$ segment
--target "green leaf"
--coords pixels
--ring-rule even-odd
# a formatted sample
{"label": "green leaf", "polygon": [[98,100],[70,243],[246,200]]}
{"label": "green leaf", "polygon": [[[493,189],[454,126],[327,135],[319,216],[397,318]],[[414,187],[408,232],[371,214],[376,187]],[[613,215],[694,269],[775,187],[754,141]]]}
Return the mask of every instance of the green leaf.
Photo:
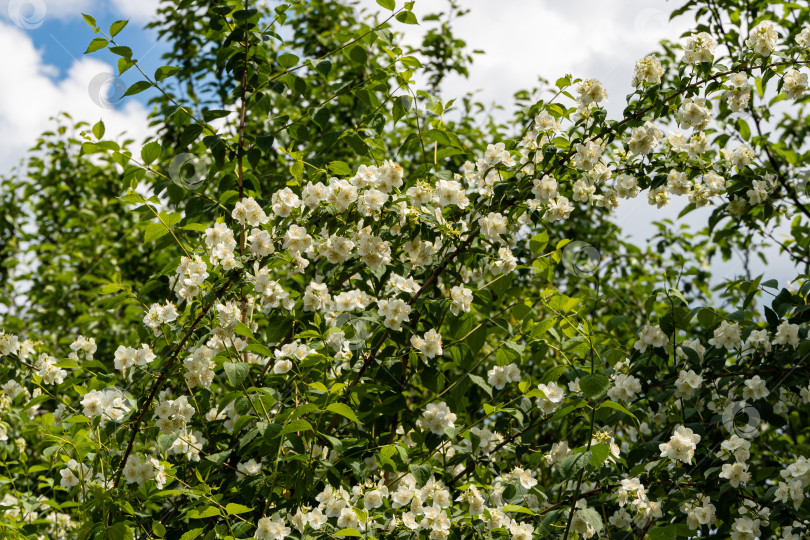
{"label": "green leaf", "polygon": [[110,28],[110,33],[111,37],[114,37],[124,29],[128,23],[128,20],[121,20],[113,22]]}
{"label": "green leaf", "polygon": [[284,426],[278,435],[282,436],[290,433],[306,431],[314,431],[312,425],[307,421],[303,419],[297,419],[290,422]]}
{"label": "green leaf", "polygon": [[357,44],[348,49],[348,55],[350,59],[359,64],[363,64],[367,61],[368,55],[366,51],[363,46]]}
{"label": "green leaf", "polygon": [[361,423],[357,417],[355,413],[350,407],[345,404],[341,403],[332,403],[327,406],[326,409],[327,410],[342,416],[350,420],[359,424]]}
{"label": "green leaf", "polygon": [[316,71],[325,77],[328,76],[332,66],[332,62],[328,60],[314,60],[311,62]]}
{"label": "green leaf", "polygon": [[357,537],[361,538],[364,536],[360,532],[353,528],[345,528],[339,530],[334,533],[335,536],[344,537]]}
{"label": "green leaf", "polygon": [[600,404],[597,410],[605,408],[609,408],[623,413],[631,417],[635,421],[636,425],[640,425],[637,417],[626,408],[617,402],[608,400]]}
{"label": "green leaf", "polygon": [[68,358],[61,360],[54,365],[59,368],[71,369],[75,369],[81,366],[76,361],[72,359]]}
{"label": "green leaf", "polygon": [[379,5],[384,8],[392,11],[395,10],[396,4],[395,5],[395,0],[377,0],[378,5]]}
{"label": "green leaf", "polygon": [[234,330],[235,333],[244,337],[250,338],[253,337],[253,333],[248,326],[241,322],[237,322],[237,326]]}
{"label": "green leaf", "polygon": [[280,55],[277,59],[278,63],[284,68],[287,69],[291,68],[297,65],[299,61],[299,57],[293,54],[287,53]]}
{"label": "green leaf", "polygon": [[549,236],[547,231],[543,231],[531,238],[530,243],[530,250],[535,254],[539,254],[548,244],[549,240]]}
{"label": "green leaf", "polygon": [[100,291],[101,294],[110,294],[114,292],[117,292],[123,289],[121,285],[117,283],[110,282],[103,286]]}
{"label": "green leaf", "polygon": [[180,540],[193,540],[200,536],[203,532],[205,528],[198,528],[187,531],[180,538]]}
{"label": "green leaf", "polygon": [[143,146],[141,153],[141,158],[145,165],[149,165],[155,161],[160,155],[162,150],[161,146],[157,141],[152,141]]}
{"label": "green leaf", "polygon": [[591,458],[591,453],[587,451],[582,453],[572,455],[567,457],[560,463],[559,470],[563,478],[567,480],[572,478],[585,468]]}
{"label": "green leaf", "polygon": [[97,24],[95,18],[91,16],[86,14],[82,14],[84,21],[92,28],[93,28],[95,32],[97,28]]}
{"label": "green leaf", "polygon": [[736,125],[741,137],[747,141],[750,139],[751,133],[750,128],[745,120],[739,117],[736,121]]}
{"label": "green leaf", "polygon": [[472,382],[481,388],[492,398],[492,387],[481,377],[470,373],[468,376]]}
{"label": "green leaf", "polygon": [[194,509],[187,513],[187,517],[191,519],[203,519],[212,517],[217,516],[217,517],[221,516],[220,509],[214,506],[209,506],[201,511],[197,509]]}
{"label": "green leaf", "polygon": [[152,87],[152,83],[145,81],[138,81],[131,86],[130,86],[124,94],[123,97],[125,97],[138,94]]}
{"label": "green leaf", "polygon": [[247,377],[249,373],[250,365],[243,362],[227,362],[222,365],[228,379],[234,387],[239,388],[242,383]]}
{"label": "green leaf", "polygon": [[592,399],[597,399],[606,393],[610,384],[609,378],[602,374],[590,374],[580,378],[580,387],[584,395]]}
{"label": "green leaf", "polygon": [[648,532],[649,538],[652,540],[671,540],[677,537],[677,529],[668,524],[663,526],[658,526],[651,528]]}
{"label": "green leaf", "polygon": [[170,231],[161,223],[151,223],[146,226],[144,233],[144,243],[147,243],[156,240],[161,237],[168,233]]}
{"label": "green leaf", "polygon": [[122,522],[119,522],[107,528],[106,533],[107,540],[134,540],[134,531],[130,526]]}
{"label": "green leaf", "polygon": [[253,508],[245,506],[240,504],[234,503],[230,503],[225,506],[225,508],[227,515],[234,515],[249,512],[253,510]]}
{"label": "green leaf", "polygon": [[92,39],[88,47],[84,54],[88,54],[105,48],[109,43],[107,39],[99,37]]}
{"label": "green leaf", "polygon": [[106,130],[103,121],[99,121],[93,126],[92,131],[94,136],[98,139],[102,139],[103,136]]}
{"label": "green leaf", "polygon": [[539,526],[538,530],[535,532],[539,533],[541,538],[544,538],[550,536],[553,529],[553,525],[557,520],[566,514],[561,510],[557,509],[552,511],[545,515]]}
{"label": "green leaf", "polygon": [[174,433],[170,434],[160,434],[157,438],[158,448],[160,452],[166,452],[170,446],[171,447],[174,442],[178,437],[178,433]]}
{"label": "green leaf", "polygon": [[137,63],[137,62],[130,59],[124,57],[120,57],[117,64],[118,68],[119,75],[121,75],[127,71]]}
{"label": "green leaf", "polygon": [[71,424],[80,423],[91,423],[91,419],[85,416],[81,415],[74,415],[62,421],[65,423]]}
{"label": "green leaf", "polygon": [[418,21],[415,15],[410,11],[402,11],[396,15],[396,19],[400,22],[406,24],[418,24]]}
{"label": "green leaf", "polygon": [[580,509],[578,513],[580,517],[581,517],[593,527],[598,535],[603,529],[604,525],[600,516],[597,510],[593,508]]}
{"label": "green leaf", "polygon": [[205,122],[210,122],[216,119],[225,117],[231,114],[234,111],[222,110],[207,110],[203,112],[203,118]]}
{"label": "green leaf", "polygon": [[154,78],[156,82],[160,82],[171,76],[175,74],[179,71],[179,67],[172,66],[166,65],[168,66],[161,66],[155,71]]}
{"label": "green leaf", "polygon": [[290,167],[290,173],[296,180],[300,178],[303,174],[304,170],[304,166],[303,161],[299,159],[294,162]]}
{"label": "green leaf", "polygon": [[159,521],[153,520],[152,525],[152,530],[155,535],[161,538],[165,536],[166,532],[165,526],[161,523]]}
{"label": "green leaf", "polygon": [[313,121],[315,123],[322,129],[324,129],[328,123],[330,115],[328,110],[324,108],[316,108],[310,109],[309,114]]}
{"label": "green leaf", "polygon": [[415,478],[417,483],[417,487],[423,487],[430,478],[432,473],[432,467],[426,463],[421,465],[410,465],[409,469],[411,473]]}
{"label": "green leaf", "polygon": [[607,458],[610,453],[610,446],[606,443],[599,443],[591,446],[590,450],[591,456],[589,462],[594,468],[599,468],[604,462]]}
{"label": "green leaf", "polygon": [[535,512],[525,507],[517,505],[511,504],[507,504],[502,507],[503,512],[513,512],[526,514],[531,515],[535,515]]}
{"label": "green leaf", "polygon": [[328,164],[328,169],[331,173],[335,175],[345,176],[351,174],[351,170],[348,165],[344,162],[340,161],[333,161]]}

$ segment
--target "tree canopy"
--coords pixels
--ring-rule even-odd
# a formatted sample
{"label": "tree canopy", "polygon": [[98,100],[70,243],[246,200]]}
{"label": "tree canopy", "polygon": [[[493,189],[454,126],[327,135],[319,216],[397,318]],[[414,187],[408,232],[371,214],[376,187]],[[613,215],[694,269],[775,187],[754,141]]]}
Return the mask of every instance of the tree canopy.
{"label": "tree canopy", "polygon": [[[2,538],[135,539],[427,538],[435,540],[562,538],[810,538],[810,388],[807,275],[784,287],[767,274],[768,265],[789,264],[807,273],[810,262],[807,121],[810,8],[789,1],[689,0],[672,13],[695,21],[685,36],[667,36],[626,75],[633,87],[620,118],[608,118],[602,82],[567,75],[515,93],[514,116],[502,122],[472,95],[445,97],[441,85],[450,73],[466,76],[475,56],[452,29],[466,9],[453,0],[418,22],[411,2],[378,0],[379,13],[338,1],[163,0],[152,28],[171,46],[156,73],[143,73],[132,50],[117,38],[127,21],[101,29],[89,13],[89,54],[106,49],[118,57],[118,72],[141,72],[125,96],[151,91],[153,139],[133,142],[62,113],[36,143],[23,167],[0,178],[0,493]],[[666,219],[648,247],[627,242],[614,219],[622,201],[641,197],[659,209],[682,197],[682,217],[698,208],[711,207],[709,222],[694,232]],[[744,277],[712,276],[709,261],[744,253]],[[761,247],[778,244],[780,257],[768,262]],[[405,33],[420,35],[419,47],[401,45]],[[750,260],[763,259],[766,272],[752,276]]]}

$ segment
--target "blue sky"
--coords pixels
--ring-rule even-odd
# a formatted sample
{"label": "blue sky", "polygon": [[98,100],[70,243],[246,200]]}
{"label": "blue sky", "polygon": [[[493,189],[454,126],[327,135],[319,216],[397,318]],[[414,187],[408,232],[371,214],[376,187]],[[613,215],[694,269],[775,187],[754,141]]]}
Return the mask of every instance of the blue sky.
{"label": "blue sky", "polygon": [[[58,71],[52,75],[55,80],[63,79],[71,66],[83,56],[88,44],[95,35],[79,13],[75,15],[59,18],[47,16],[40,27],[27,31],[36,48],[42,51],[43,63],[56,67]],[[145,29],[143,21],[133,21],[115,38],[119,43],[124,43],[132,49],[142,68],[150,75],[161,65],[160,58],[167,48],[166,43],[158,43],[156,31]],[[99,4],[98,9],[90,9],[88,14],[94,17],[99,27],[107,33],[112,23],[125,17],[118,11]],[[95,58],[114,66],[118,58],[106,50],[90,53]],[[138,80],[139,74],[133,69],[121,78],[128,84]],[[130,98],[145,103],[149,98],[149,94],[145,93]]]}

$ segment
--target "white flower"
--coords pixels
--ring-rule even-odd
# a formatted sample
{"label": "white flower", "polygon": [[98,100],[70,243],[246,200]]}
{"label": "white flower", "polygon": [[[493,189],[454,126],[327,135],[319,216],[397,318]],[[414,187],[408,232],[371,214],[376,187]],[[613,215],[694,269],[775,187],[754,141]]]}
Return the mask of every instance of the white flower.
{"label": "white flower", "polygon": [[799,99],[804,96],[808,88],[808,74],[800,73],[797,69],[789,68],[783,78],[783,90],[787,99]]}
{"label": "white flower", "polygon": [[750,474],[748,471],[748,465],[740,462],[736,462],[732,464],[723,464],[719,477],[722,478],[728,479],[732,487],[737,488],[742,483],[747,483],[750,479]]}
{"label": "white flower", "polygon": [[177,318],[177,312],[175,306],[170,302],[163,306],[156,303],[151,305],[143,320],[144,324],[153,330],[154,334],[158,335],[158,329],[161,324],[167,324],[176,320]]}
{"label": "white flower", "polygon": [[629,142],[629,151],[637,155],[646,155],[653,151],[657,145],[662,135],[661,131],[656,128],[652,123],[646,121],[645,125],[634,128],[631,132],[631,138]]}
{"label": "white flower", "polygon": [[684,60],[688,63],[692,64],[711,61],[716,44],[712,36],[705,32],[701,32],[696,34],[692,34],[688,40],[684,50],[685,55]]}
{"label": "white flower", "polygon": [[284,237],[284,248],[289,250],[291,252],[302,252],[307,250],[312,244],[312,237],[307,232],[305,228],[293,224],[288,227]]}
{"label": "white flower", "polygon": [[582,82],[578,89],[579,98],[577,99],[581,107],[586,107],[592,103],[598,103],[608,98],[607,92],[601,82],[595,79],[589,79]]}
{"label": "white flower", "polygon": [[745,387],[743,391],[743,399],[748,400],[748,399],[757,400],[765,398],[769,395],[769,391],[764,380],[761,379],[759,375],[756,375],[752,378],[745,381]]}
{"label": "white flower", "polygon": [[615,377],[614,382],[607,394],[610,399],[614,401],[623,401],[630,402],[634,400],[636,395],[641,391],[641,385],[639,379],[630,375],[622,374],[617,374]]}
{"label": "white flower", "polygon": [[637,61],[635,65],[633,77],[631,82],[632,86],[637,87],[647,84],[660,84],[664,71],[658,59],[653,56],[649,56]]}
{"label": "white flower", "polygon": [[781,323],[777,328],[776,335],[772,342],[773,345],[789,345],[796,349],[799,345],[799,337],[798,333],[799,329],[798,325],[789,323],[787,320]]}
{"label": "white flower", "polygon": [[441,356],[443,352],[442,347],[442,339],[440,334],[435,329],[431,329],[421,337],[414,335],[412,336],[410,341],[412,346],[417,349],[428,359],[431,359],[437,356]]}
{"label": "white flower", "polygon": [[257,227],[268,222],[269,218],[262,209],[260,205],[251,197],[247,197],[236,203],[231,217],[236,220],[243,226],[248,225],[252,227]]}
{"label": "white flower", "polygon": [[754,52],[762,56],[767,56],[771,54],[775,48],[778,35],[772,24],[764,21],[752,29],[745,44]]}
{"label": "white flower", "polygon": [[452,428],[457,417],[449,408],[444,401],[437,404],[434,403],[428,404],[421,418],[423,427],[438,435],[444,435],[444,429],[447,427]]}
{"label": "white flower", "polygon": [[285,524],[279,516],[277,514],[271,518],[265,517],[261,518],[258,523],[254,538],[258,540],[282,540],[293,532]]}
{"label": "white flower", "polygon": [[694,128],[699,130],[704,129],[708,126],[711,120],[711,114],[707,107],[704,99],[700,98],[693,99],[685,99],[679,110],[680,122],[680,126],[688,128]]}
{"label": "white flower", "polygon": [[714,337],[708,340],[709,344],[718,348],[723,347],[730,351],[736,348],[739,348],[741,344],[741,333],[738,323],[730,323],[727,321],[722,321],[719,327],[714,330]]}
{"label": "white flower", "polygon": [[495,366],[487,372],[488,378],[488,383],[495,388],[499,390],[503,388],[507,383],[520,381],[520,370],[516,364],[512,363],[507,366]]}
{"label": "white flower", "polygon": [[544,175],[541,179],[534,178],[532,192],[535,195],[536,199],[542,203],[547,203],[558,196],[558,184],[556,180],[550,176]]}
{"label": "white flower", "polygon": [[655,205],[658,209],[669,205],[670,201],[670,194],[666,186],[661,186],[650,190],[648,194],[648,201],[650,205]]}
{"label": "white flower", "polygon": [[666,348],[669,344],[669,340],[659,326],[655,325],[644,325],[638,339],[634,344],[634,348],[642,353],[646,352],[648,347],[659,348]]}
{"label": "white flower", "polygon": [[359,524],[358,518],[353,509],[349,508],[342,508],[338,517],[337,526],[342,529],[345,528],[357,528]]}
{"label": "white flower", "polygon": [[241,462],[237,464],[237,469],[242,475],[249,476],[253,476],[259,474],[261,471],[261,463],[257,462],[255,459],[251,458],[246,462]]}
{"label": "white flower", "polygon": [[726,459],[730,456],[734,456],[735,460],[739,462],[745,462],[749,458],[751,445],[750,441],[742,438],[733,433],[729,439],[721,443],[721,450],[717,455],[722,459]]}
{"label": "white flower", "polygon": [[376,489],[368,491],[364,494],[364,509],[372,509],[381,507],[383,504],[383,496],[380,490]]}
{"label": "white flower", "polygon": [[[296,209],[302,206],[302,202],[298,197],[290,188],[286,187],[272,194],[271,199],[271,208],[274,214],[282,218],[286,218]],[[257,226],[257,223],[250,223],[251,226]],[[263,212],[262,212],[259,216],[263,215]]]}
{"label": "white flower", "polygon": [[704,382],[702,376],[690,369],[687,371],[681,370],[675,382],[676,390],[675,397],[687,399],[691,399]]}
{"label": "white flower", "polygon": [[640,190],[637,179],[631,175],[623,173],[617,176],[615,180],[615,184],[614,188],[617,196],[626,199],[635,198],[638,194]]}
{"label": "white flower", "polygon": [[378,313],[384,319],[383,323],[385,327],[396,331],[400,331],[402,322],[406,320],[410,314],[411,310],[410,306],[400,298],[396,298],[391,300],[381,300],[377,301]]}
{"label": "white flower", "polygon": [[562,196],[559,196],[555,199],[549,201],[546,211],[543,216],[543,219],[553,222],[568,218],[570,215],[574,208],[566,197]]}
{"label": "white flower", "polygon": [[491,242],[498,243],[503,241],[501,235],[506,233],[507,229],[507,222],[506,217],[499,213],[489,213],[489,215],[479,218],[479,224],[481,229],[481,233]]}
{"label": "white flower", "polygon": [[451,301],[450,310],[452,314],[457,316],[461,312],[470,312],[471,308],[471,303],[473,299],[472,290],[460,285],[451,288],[449,293]]}
{"label": "white flower", "polygon": [[658,445],[661,452],[661,457],[665,457],[674,461],[681,461],[688,464],[694,456],[694,453],[701,438],[700,435],[695,434],[691,429],[683,426],[677,426],[668,443],[662,443]]}
{"label": "white flower", "polygon": [[543,414],[550,414],[561,404],[564,399],[565,395],[563,388],[559,386],[556,382],[550,382],[547,384],[539,384],[538,389],[544,393],[545,397],[541,397],[537,398],[537,406]]}

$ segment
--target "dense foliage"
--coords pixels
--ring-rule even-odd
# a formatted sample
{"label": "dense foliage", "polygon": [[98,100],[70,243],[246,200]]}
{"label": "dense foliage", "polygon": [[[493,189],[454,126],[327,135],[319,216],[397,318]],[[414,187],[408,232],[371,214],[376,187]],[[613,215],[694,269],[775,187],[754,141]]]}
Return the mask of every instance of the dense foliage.
{"label": "dense foliage", "polygon": [[[637,62],[622,119],[607,118],[601,82],[569,76],[515,94],[517,112],[510,122],[498,122],[471,94],[446,101],[440,90],[449,73],[465,75],[473,58],[451,27],[466,12],[454,1],[417,27],[412,3],[378,0],[381,13],[367,13],[335,0],[265,3],[230,0],[164,0],[153,27],[172,47],[162,67],[127,89],[127,96],[152,91],[154,138],[138,146],[62,114],[33,149],[24,169],[0,179],[0,487],[3,538],[149,539],[331,537],[465,539],[477,537],[528,538],[810,538],[810,382],[808,329],[810,282],[800,275],[789,289],[747,267],[769,241],[780,243],[780,263],[806,270],[810,260],[806,95],[810,54],[810,10],[796,3],[755,0],[690,0],[673,14],[694,18],[695,29]],[[663,221],[653,246],[643,249],[625,242],[612,219],[622,200],[638,197],[661,209],[675,196],[713,211],[705,228],[694,233]],[[118,71],[141,70],[133,51],[117,40],[125,20],[103,29],[84,15],[94,34],[87,53],[107,49],[119,57]],[[746,276],[712,281],[708,261],[743,253]],[[420,48],[398,45],[402,32],[422,32]]]}

